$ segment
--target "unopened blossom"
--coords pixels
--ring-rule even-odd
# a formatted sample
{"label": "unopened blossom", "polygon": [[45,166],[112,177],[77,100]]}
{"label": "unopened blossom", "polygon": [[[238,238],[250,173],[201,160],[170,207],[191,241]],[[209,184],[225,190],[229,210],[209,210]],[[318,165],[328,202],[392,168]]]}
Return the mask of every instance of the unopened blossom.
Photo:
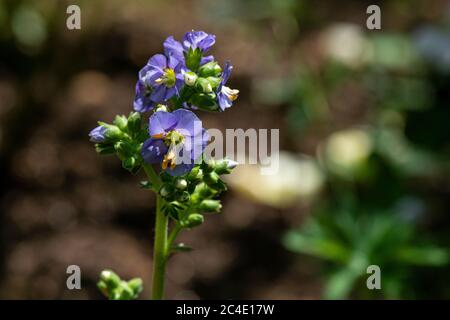
{"label": "unopened blossom", "polygon": [[106,128],[102,126],[97,126],[97,127],[90,131],[89,135],[90,137],[90,141],[96,143],[100,143],[105,141]]}

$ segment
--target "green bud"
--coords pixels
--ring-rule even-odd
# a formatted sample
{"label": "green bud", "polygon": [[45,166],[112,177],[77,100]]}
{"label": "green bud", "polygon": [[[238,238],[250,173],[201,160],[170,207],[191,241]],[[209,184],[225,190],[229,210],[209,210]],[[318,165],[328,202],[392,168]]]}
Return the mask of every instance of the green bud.
{"label": "green bud", "polygon": [[184,226],[188,228],[192,228],[200,225],[204,222],[204,218],[203,215],[197,213],[194,213],[190,214],[185,222],[184,221]]}
{"label": "green bud", "polygon": [[221,78],[217,77],[207,77],[207,79],[211,85],[214,89],[218,87],[221,81]]}
{"label": "green bud", "polygon": [[200,67],[198,71],[200,76],[203,77],[208,77],[212,76],[217,77],[222,71],[221,67],[219,66],[217,62],[213,61],[200,66]]}
{"label": "green bud", "polygon": [[193,86],[195,84],[198,77],[196,73],[191,71],[184,73],[184,81],[187,86]]}
{"label": "green bud", "polygon": [[128,281],[128,285],[132,290],[134,294],[134,298],[138,298],[136,297],[142,292],[143,288],[143,284],[142,279],[138,278],[134,278]]}
{"label": "green bud", "polygon": [[141,128],[141,114],[138,112],[132,112],[128,118],[128,128],[129,132],[138,132]]}
{"label": "green bud", "polygon": [[97,143],[95,146],[96,152],[102,155],[111,154],[115,153],[116,152],[116,148],[115,150],[114,145],[106,143]]}
{"label": "green bud", "polygon": [[115,121],[114,119],[113,124],[117,126],[121,131],[125,131],[126,130],[128,121],[126,117],[122,115],[118,115],[115,117]]}
{"label": "green bud", "polygon": [[115,288],[119,286],[121,281],[118,275],[112,271],[110,270],[103,270],[100,275],[100,280],[104,282],[108,288]]}
{"label": "green bud", "polygon": [[124,169],[131,171],[135,166],[137,161],[136,160],[134,157],[129,157],[127,158],[126,158],[122,161],[122,165]]}
{"label": "green bud", "polygon": [[172,192],[168,186],[163,186],[160,190],[159,192],[162,197],[168,197]]}
{"label": "green bud", "polygon": [[98,280],[97,287],[101,292],[104,296],[108,297],[109,295],[108,288],[105,282],[101,280],[99,282]]}
{"label": "green bud", "polygon": [[126,281],[121,281],[120,288],[122,289],[120,293],[120,300],[131,300],[133,297],[134,299],[134,292],[130,287]]}
{"label": "green bud", "polygon": [[219,200],[214,200],[208,199],[202,201],[199,206],[199,209],[204,212],[219,212],[222,206]]}
{"label": "green bud", "polygon": [[223,174],[229,174],[238,164],[238,163],[232,160],[227,159],[223,159],[215,162],[214,168],[215,172],[220,175]]}
{"label": "green bud", "polygon": [[199,199],[202,199],[210,197],[214,195],[214,190],[211,189],[206,183],[202,182],[196,186],[195,193],[199,195],[197,196],[201,198]]}
{"label": "green bud", "polygon": [[212,171],[204,176],[204,181],[208,184],[213,184],[217,183],[220,179],[219,175],[216,172]]}
{"label": "green bud", "polygon": [[194,180],[203,178],[202,177],[202,175],[203,173],[199,166],[195,166],[190,172],[187,176],[187,179],[191,181]]}
{"label": "green bud", "polygon": [[122,159],[124,158],[131,157],[134,153],[135,151],[133,145],[127,142],[121,141],[119,141],[114,144],[114,147],[116,151]]}
{"label": "green bud", "polygon": [[198,78],[195,84],[196,89],[204,93],[209,93],[213,91],[212,85],[211,84],[209,80],[208,82],[208,79],[199,77],[201,78]]}
{"label": "green bud", "polygon": [[106,139],[113,140],[113,141],[120,140],[123,136],[123,134],[121,130],[116,125],[112,125],[104,123],[101,123],[99,124],[106,128],[105,137]]}
{"label": "green bud", "polygon": [[181,202],[185,202],[185,201],[189,200],[190,196],[188,192],[186,191],[183,192],[177,196],[177,200]]}
{"label": "green bud", "polygon": [[187,185],[187,181],[184,179],[177,179],[176,184],[175,182],[175,187],[180,190],[182,190],[186,189]]}
{"label": "green bud", "polygon": [[215,93],[211,92],[212,93],[197,93],[192,95],[190,99],[191,103],[196,106],[200,109],[207,111],[217,111],[219,108],[216,102],[216,97]]}

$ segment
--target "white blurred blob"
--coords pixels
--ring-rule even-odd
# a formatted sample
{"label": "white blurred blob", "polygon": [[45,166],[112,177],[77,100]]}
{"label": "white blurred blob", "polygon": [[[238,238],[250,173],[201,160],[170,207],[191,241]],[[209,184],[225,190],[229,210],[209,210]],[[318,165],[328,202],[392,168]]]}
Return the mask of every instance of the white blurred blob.
{"label": "white blurred blob", "polygon": [[350,67],[356,67],[367,62],[370,55],[370,43],[366,38],[360,26],[349,23],[337,23],[328,28],[322,35],[320,40],[325,54],[331,58],[340,62]]}
{"label": "white blurred blob", "polygon": [[324,152],[325,158],[331,169],[338,172],[342,170],[348,171],[352,171],[367,160],[372,151],[373,147],[372,139],[367,132],[361,129],[346,129],[348,130],[339,131],[332,134],[325,143]]}
{"label": "white blurred blob", "polygon": [[305,156],[299,156],[282,150],[279,154],[279,169],[274,175],[261,175],[259,165],[239,165],[227,179],[230,186],[251,199],[257,202],[279,208],[283,208],[292,206],[301,201],[310,199],[319,192],[323,185],[325,177],[316,162],[312,158]]}

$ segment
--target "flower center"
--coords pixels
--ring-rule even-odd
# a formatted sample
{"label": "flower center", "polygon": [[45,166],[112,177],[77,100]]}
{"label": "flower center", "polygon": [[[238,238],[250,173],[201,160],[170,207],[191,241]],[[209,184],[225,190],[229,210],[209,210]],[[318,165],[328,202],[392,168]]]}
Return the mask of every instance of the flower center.
{"label": "flower center", "polygon": [[175,130],[172,130],[164,137],[164,141],[166,145],[171,146],[177,145],[184,142],[185,137],[179,132]]}
{"label": "flower center", "polygon": [[162,76],[159,78],[155,80],[155,83],[159,85],[160,84],[166,84],[164,85],[168,87],[172,87],[175,85],[176,79],[175,72],[173,69],[169,68],[165,68]]}
{"label": "flower center", "polygon": [[222,86],[221,92],[229,99],[232,101],[236,100],[238,98],[239,90],[235,89],[232,89],[226,86]]}

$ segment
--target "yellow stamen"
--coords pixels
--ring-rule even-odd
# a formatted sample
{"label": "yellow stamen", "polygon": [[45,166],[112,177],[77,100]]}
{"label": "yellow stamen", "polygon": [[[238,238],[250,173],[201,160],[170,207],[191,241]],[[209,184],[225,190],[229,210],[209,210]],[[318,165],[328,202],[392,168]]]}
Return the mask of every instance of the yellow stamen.
{"label": "yellow stamen", "polygon": [[164,157],[161,166],[163,170],[167,170],[168,165],[170,169],[174,169],[176,165],[174,160],[175,160],[176,157],[174,152],[173,151],[169,151]]}

